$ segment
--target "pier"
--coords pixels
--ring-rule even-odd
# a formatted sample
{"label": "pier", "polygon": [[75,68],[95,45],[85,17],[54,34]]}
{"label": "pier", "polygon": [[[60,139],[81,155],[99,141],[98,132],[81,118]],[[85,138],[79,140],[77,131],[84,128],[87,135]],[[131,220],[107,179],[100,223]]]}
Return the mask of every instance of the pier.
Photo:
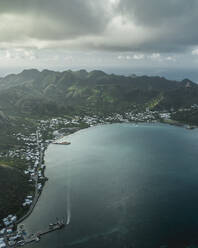
{"label": "pier", "polygon": [[24,237],[23,235],[23,239],[21,239],[12,247],[17,247],[22,245],[26,245],[34,242],[38,242],[41,238],[43,236],[47,234],[61,229],[65,227],[65,222],[63,218],[61,221],[59,219],[56,223],[50,224],[49,225],[47,228],[41,231],[39,231],[33,234],[30,234],[29,237]]}

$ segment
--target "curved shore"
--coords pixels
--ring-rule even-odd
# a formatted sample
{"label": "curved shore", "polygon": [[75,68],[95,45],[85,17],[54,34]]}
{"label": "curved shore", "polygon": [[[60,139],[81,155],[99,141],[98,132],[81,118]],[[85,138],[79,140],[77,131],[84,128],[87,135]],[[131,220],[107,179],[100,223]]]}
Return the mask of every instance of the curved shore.
{"label": "curved shore", "polygon": [[[26,214],[16,221],[16,225],[20,224],[23,221],[31,214],[34,209],[34,207],[35,207],[38,200],[42,192],[38,190],[38,176],[37,174],[35,181],[35,191],[33,201],[31,205]],[[40,155],[39,164],[37,170],[38,171],[41,167],[42,162],[44,158],[44,153],[41,149],[39,145],[38,140],[37,142],[38,146],[40,150]]]}
{"label": "curved shore", "polygon": [[[35,185],[35,193],[34,198],[32,204],[29,209],[27,213],[15,222],[16,225],[18,225],[31,215],[35,207],[42,192],[43,188],[39,191],[38,190],[38,180]],[[196,128],[198,128],[197,126],[193,126],[193,128],[188,128],[187,126],[189,125],[172,120],[164,120],[162,121],[158,121],[158,123],[166,124],[170,125],[177,126],[189,129],[190,130]],[[41,151],[40,157],[40,161],[38,169],[39,169],[41,165],[43,160],[44,160],[44,152]],[[64,136],[65,137],[66,137],[71,134],[75,133],[86,128],[81,128],[73,132],[73,131],[70,133]],[[125,123],[135,124],[142,123],[146,123],[148,124],[148,122],[142,122],[138,121],[140,122],[127,122]],[[60,144],[64,143],[65,146],[65,142],[55,142],[57,141],[49,143],[50,144]],[[119,123],[121,122],[116,122],[114,123],[108,123],[102,124],[103,125],[105,125]],[[98,123],[93,126],[101,125],[101,124],[101,123]],[[70,142],[66,142],[68,146],[70,143]],[[150,123],[157,123],[151,121]],[[88,128],[91,127],[90,125]],[[47,150],[47,147],[46,148]]]}
{"label": "curved shore", "polygon": [[[90,210],[86,208],[80,209],[84,200],[82,192],[86,193],[85,189],[92,191],[99,203],[101,198],[95,193],[95,188],[90,188],[91,182],[94,182],[91,172],[95,166],[94,172],[97,179],[98,169],[107,176],[107,182],[109,174],[104,171],[106,167],[106,163],[103,163],[103,159],[108,154],[112,155],[114,163],[107,162],[107,164],[113,164],[117,161],[121,169],[122,174],[124,170],[129,176],[129,171],[123,169],[122,164],[116,160],[115,152],[111,154],[106,150],[110,144],[105,142],[112,134],[111,130],[115,130],[115,134],[118,140],[112,139],[112,146],[121,156],[121,158],[126,157],[121,151],[122,147],[127,154],[129,153],[125,149],[124,143],[131,153],[131,159],[129,164],[135,164],[134,158],[137,153],[135,149],[126,142],[131,141],[139,147],[139,156],[145,163],[145,167],[149,170],[143,170],[146,176],[150,171],[150,167],[147,166],[148,160],[141,157],[143,146],[138,146],[142,143],[140,137],[144,137],[147,146],[143,148],[148,151],[148,159],[151,154],[156,155],[156,149],[154,148],[152,153],[145,148],[155,140],[155,145],[158,149],[158,142],[162,142],[164,147],[168,144],[164,139],[168,135],[172,141],[177,140],[179,150],[180,152],[180,134],[185,137],[197,137],[197,130],[190,132],[182,128],[172,127],[168,125],[143,123],[137,125],[129,123],[125,124],[103,125],[85,130],[82,130],[78,133],[65,138],[62,140],[69,140],[73,143],[69,148],[50,145],[45,153],[45,160],[47,167],[45,174],[51,180],[47,183],[35,209],[29,218],[24,223],[25,228],[30,234],[44,229],[46,225],[54,220],[56,216],[60,217],[66,214],[66,204],[67,200],[66,193],[66,187],[69,178],[71,182],[71,192],[72,206],[71,210],[72,214],[71,225],[59,232],[47,236],[38,243],[33,244],[32,247],[56,247],[55,243],[60,240],[61,244],[66,246],[66,239],[72,240],[74,229],[79,231],[83,225],[82,217],[86,221],[86,215],[84,211],[89,215]],[[111,197],[107,198],[107,209],[116,206],[117,201],[112,201]],[[170,145],[166,150],[162,149],[162,155],[168,155],[171,149]],[[154,176],[158,175],[160,163],[156,162],[156,170],[154,170]],[[177,168],[168,162],[170,170],[181,169],[179,163]],[[84,188],[82,183],[78,184],[79,174],[87,186]],[[99,152],[101,157],[93,167],[93,163],[95,156],[99,158]],[[115,184],[110,183],[111,187],[116,191]],[[70,178],[68,175],[68,168],[71,168]],[[164,166],[164,171],[167,177],[169,176],[166,172],[166,166]],[[93,223],[93,218],[90,217],[89,224]],[[137,176],[133,178],[138,181],[141,180]],[[178,140],[173,134],[178,133]],[[118,179],[125,179],[121,174]],[[133,190],[136,190],[136,187],[128,187]],[[87,203],[90,203],[89,199],[85,199]],[[101,177],[98,182],[99,189]],[[148,130],[148,136],[144,135]],[[170,175],[178,177],[174,173]],[[123,200],[121,191],[121,196],[120,200]],[[151,166],[154,160],[151,159]],[[102,145],[103,149],[98,149]],[[112,176],[112,181],[116,180]],[[88,247],[85,242],[84,247]],[[197,139],[193,138],[195,143]],[[71,162],[77,160],[74,164]],[[136,137],[133,133],[137,133]],[[107,145],[106,149],[103,145]],[[170,162],[172,157],[170,154]],[[162,130],[165,130],[164,135]],[[89,166],[86,165],[89,161]],[[78,197],[79,194],[83,197]],[[100,205],[97,204],[100,210]],[[93,151],[91,144],[93,144]],[[188,160],[186,155],[186,162]],[[172,182],[174,186],[174,181],[170,181]],[[104,191],[100,189],[101,193]],[[118,206],[118,213],[120,212]],[[130,179],[131,182],[135,181]],[[178,162],[181,162],[179,158]],[[94,157],[92,158],[92,153]]]}

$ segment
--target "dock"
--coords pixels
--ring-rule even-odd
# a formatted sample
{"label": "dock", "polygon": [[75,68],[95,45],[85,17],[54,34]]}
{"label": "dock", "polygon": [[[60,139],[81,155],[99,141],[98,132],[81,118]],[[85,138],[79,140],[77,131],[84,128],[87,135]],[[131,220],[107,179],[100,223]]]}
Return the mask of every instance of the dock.
{"label": "dock", "polygon": [[54,224],[45,230],[41,232],[38,233],[38,237],[40,237],[54,231],[61,229],[65,227],[65,224],[63,223],[58,223]]}
{"label": "dock", "polygon": [[17,247],[22,245],[26,245],[31,243],[38,242],[41,238],[41,237],[50,233],[61,229],[65,227],[65,225],[64,218],[61,222],[59,219],[56,223],[50,224],[49,225],[46,229],[43,230],[30,235],[27,238],[25,237],[18,242],[16,243],[14,247]]}

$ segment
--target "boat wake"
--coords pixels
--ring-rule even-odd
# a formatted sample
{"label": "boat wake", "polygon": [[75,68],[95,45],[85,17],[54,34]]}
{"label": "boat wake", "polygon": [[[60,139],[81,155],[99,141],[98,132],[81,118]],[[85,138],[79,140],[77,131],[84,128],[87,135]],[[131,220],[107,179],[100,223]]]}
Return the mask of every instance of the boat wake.
{"label": "boat wake", "polygon": [[70,196],[70,187],[68,188],[67,197],[67,217],[66,224],[69,225],[70,224],[71,216],[71,211]]}
{"label": "boat wake", "polygon": [[71,220],[71,196],[70,198],[71,192],[71,179],[70,172],[70,168],[68,165],[67,176],[67,189],[66,204],[66,212],[67,216],[66,225],[69,225]]}

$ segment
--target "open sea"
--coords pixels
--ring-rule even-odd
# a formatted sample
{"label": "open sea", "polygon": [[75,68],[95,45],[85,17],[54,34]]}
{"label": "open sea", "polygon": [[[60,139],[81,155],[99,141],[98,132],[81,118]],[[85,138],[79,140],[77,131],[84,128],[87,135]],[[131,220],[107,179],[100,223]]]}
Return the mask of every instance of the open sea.
{"label": "open sea", "polygon": [[38,243],[28,245],[28,247],[45,248],[62,248],[66,247],[81,248],[182,248],[193,248],[198,247],[198,129],[193,130],[161,124],[113,124],[88,128],[66,137],[62,140],[70,141],[72,145],[64,146],[50,144],[45,154],[46,175],[49,179],[46,184],[33,213],[24,221],[25,227],[29,233],[41,231],[47,228],[50,222],[55,222],[57,217],[61,218],[65,217],[67,224],[65,228],[42,237]]}

